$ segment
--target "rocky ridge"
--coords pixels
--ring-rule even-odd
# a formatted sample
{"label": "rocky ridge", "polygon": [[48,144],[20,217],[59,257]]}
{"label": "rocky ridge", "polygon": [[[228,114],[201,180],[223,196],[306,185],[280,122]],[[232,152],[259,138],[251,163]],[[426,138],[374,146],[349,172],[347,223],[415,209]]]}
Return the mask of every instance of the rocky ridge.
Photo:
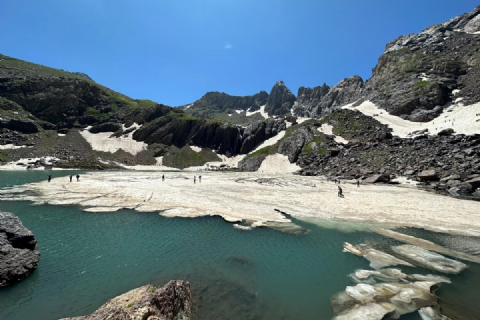
{"label": "rocky ridge", "polygon": [[36,269],[40,259],[40,254],[37,247],[37,243],[32,232],[24,227],[22,223],[18,217],[10,213],[4,212],[0,212],[0,287],[11,285],[24,279],[30,275]]}

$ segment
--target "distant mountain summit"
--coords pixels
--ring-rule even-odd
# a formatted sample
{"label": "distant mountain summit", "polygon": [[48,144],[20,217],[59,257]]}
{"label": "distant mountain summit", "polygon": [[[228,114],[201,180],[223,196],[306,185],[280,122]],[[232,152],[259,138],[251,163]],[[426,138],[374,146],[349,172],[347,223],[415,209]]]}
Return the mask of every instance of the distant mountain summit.
{"label": "distant mountain summit", "polygon": [[[480,6],[471,12],[454,18],[443,23],[430,26],[420,33],[401,36],[386,45],[384,53],[379,57],[378,64],[373,69],[371,78],[364,82],[360,76],[352,76],[331,87],[325,84],[312,88],[300,87],[296,98],[282,81],[278,81],[271,90],[266,101],[265,111],[270,117],[291,114],[304,117],[317,117],[331,112],[336,108],[359,101],[370,100],[390,113],[415,122],[423,122],[432,120],[442,112],[442,107],[454,99],[461,99],[465,105],[480,102]],[[232,110],[249,110],[245,103],[249,99],[237,99],[223,102]],[[257,104],[250,103],[252,112],[264,103],[265,93]],[[197,115],[201,115],[203,107],[201,103],[195,103]],[[222,109],[222,101],[215,109]]]}

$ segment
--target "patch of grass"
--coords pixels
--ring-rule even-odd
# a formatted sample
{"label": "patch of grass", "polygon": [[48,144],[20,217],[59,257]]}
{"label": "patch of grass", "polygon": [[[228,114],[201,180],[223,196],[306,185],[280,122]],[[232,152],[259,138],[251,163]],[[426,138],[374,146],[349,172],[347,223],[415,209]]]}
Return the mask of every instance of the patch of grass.
{"label": "patch of grass", "polygon": [[154,285],[150,287],[148,291],[148,292],[152,293],[156,291],[157,287]]}
{"label": "patch of grass", "polygon": [[429,83],[429,81],[420,81],[414,84],[416,85],[413,86],[418,87],[424,87],[428,85]]}
{"label": "patch of grass", "polygon": [[101,113],[100,111],[92,107],[88,107],[86,113],[87,115],[96,116],[100,115]]}
{"label": "patch of grass", "polygon": [[207,162],[218,161],[222,160],[213,152],[209,149],[203,149],[199,152],[196,152],[191,149],[190,146],[186,145],[180,149],[172,146],[167,153],[163,156],[163,164],[167,166],[182,169],[194,166],[199,166],[203,165]]}
{"label": "patch of grass", "polygon": [[12,159],[10,155],[7,151],[3,150],[0,150],[0,162],[7,162],[12,161]]}
{"label": "patch of grass", "polygon": [[137,100],[133,100],[137,103],[138,107],[143,108],[154,106],[159,104],[151,100],[145,99],[135,99]]}
{"label": "patch of grass", "polygon": [[34,74],[41,76],[47,76],[64,77],[77,79],[86,81],[91,83],[95,83],[95,82],[66,71],[52,68],[37,64],[6,56],[0,54],[0,68],[10,69],[13,71],[22,71]]}
{"label": "patch of grass", "polygon": [[277,153],[278,147],[280,142],[278,142],[274,145],[265,147],[247,155],[245,159],[253,158],[255,157],[272,155],[276,153]]}
{"label": "patch of grass", "polygon": [[317,154],[321,155],[325,155],[327,152],[327,150],[320,146],[324,143],[327,143],[328,141],[323,134],[315,137],[309,142],[305,145],[302,151],[303,154],[310,155],[315,149],[317,150]]}
{"label": "patch of grass", "polygon": [[135,301],[132,302],[127,305],[127,308],[131,308],[135,303]]}

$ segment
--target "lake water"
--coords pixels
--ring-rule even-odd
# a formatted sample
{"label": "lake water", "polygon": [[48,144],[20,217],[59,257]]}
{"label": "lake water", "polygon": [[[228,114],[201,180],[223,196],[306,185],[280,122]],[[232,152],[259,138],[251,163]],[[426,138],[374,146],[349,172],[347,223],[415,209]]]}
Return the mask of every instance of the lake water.
{"label": "lake water", "polygon": [[[356,244],[364,242],[397,243],[379,235],[364,231],[346,232],[301,221],[294,221],[311,231],[303,235],[295,235],[264,228],[247,231],[235,230],[231,224],[218,217],[188,219],[163,217],[156,213],[139,213],[127,210],[111,213],[85,213],[77,207],[59,206],[33,206],[28,202],[0,201],[0,210],[14,213],[21,219],[24,225],[34,233],[42,256],[37,270],[25,280],[15,285],[0,289],[0,320],[49,320],[90,314],[108,300],[129,290],[150,283],[162,285],[171,279],[182,279],[190,281],[194,292],[194,319],[317,319],[330,319],[333,314],[329,297],[352,283],[347,275],[360,268],[369,268],[366,259],[342,252],[344,241]],[[480,269],[478,265],[473,265],[459,276],[450,276],[453,283],[443,285],[437,293],[445,306],[471,316],[464,319],[480,319],[479,293]],[[43,171],[23,172],[0,172],[0,188],[43,180],[47,177]],[[400,319],[420,319],[416,312]],[[54,171],[54,176],[69,175],[68,171]],[[416,230],[416,236],[429,235],[426,231]],[[426,273],[431,271],[403,268],[407,272],[418,271]]]}

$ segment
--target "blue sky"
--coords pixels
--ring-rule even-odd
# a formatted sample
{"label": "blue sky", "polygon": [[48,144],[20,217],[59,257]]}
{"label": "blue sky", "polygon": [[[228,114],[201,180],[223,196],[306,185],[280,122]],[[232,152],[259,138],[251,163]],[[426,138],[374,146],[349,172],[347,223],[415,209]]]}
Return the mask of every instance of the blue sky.
{"label": "blue sky", "polygon": [[439,23],[474,9],[479,1],[425,0],[386,1],[368,0],[189,0],[0,0],[0,53],[10,56],[64,70],[85,72],[97,82],[136,99],[144,98],[174,106],[182,105],[195,101],[208,91],[220,91],[235,95],[249,95],[264,90],[268,92],[277,80],[283,80],[296,96],[299,86],[313,87],[325,83],[331,86],[347,76],[358,75],[365,79],[369,77],[387,42],[403,34],[419,32],[431,24]]}

